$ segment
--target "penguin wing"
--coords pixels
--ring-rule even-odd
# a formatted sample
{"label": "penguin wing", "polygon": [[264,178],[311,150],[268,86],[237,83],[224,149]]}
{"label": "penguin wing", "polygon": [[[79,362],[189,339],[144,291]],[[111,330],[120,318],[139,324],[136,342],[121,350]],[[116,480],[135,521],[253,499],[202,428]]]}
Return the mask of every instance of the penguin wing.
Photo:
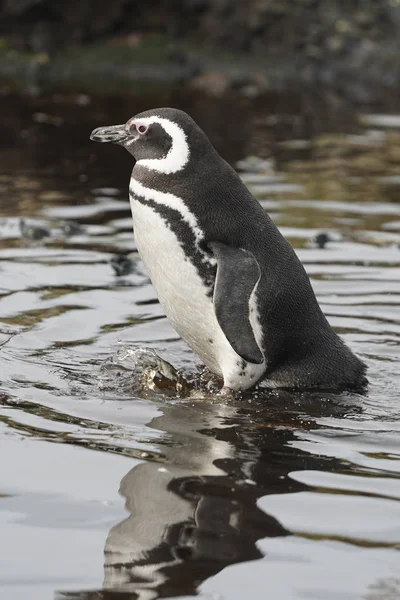
{"label": "penguin wing", "polygon": [[256,341],[250,318],[251,308],[250,303],[253,292],[257,285],[261,275],[260,268],[254,255],[244,249],[231,247],[219,242],[208,243],[217,261],[217,271],[213,298],[214,308],[218,322],[230,344],[237,354],[247,361],[256,364],[261,364],[264,359],[263,355]]}

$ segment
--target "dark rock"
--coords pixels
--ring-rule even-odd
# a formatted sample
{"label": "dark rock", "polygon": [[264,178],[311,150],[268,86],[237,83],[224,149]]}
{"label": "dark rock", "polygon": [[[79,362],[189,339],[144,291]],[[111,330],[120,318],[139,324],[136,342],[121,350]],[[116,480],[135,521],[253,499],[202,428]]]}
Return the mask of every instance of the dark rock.
{"label": "dark rock", "polygon": [[19,225],[21,233],[24,238],[37,241],[42,239],[51,235],[49,230],[43,227],[31,225],[27,224],[24,219],[20,219]]}
{"label": "dark rock", "polygon": [[134,271],[134,262],[128,257],[124,255],[117,254],[110,259],[110,263],[117,277],[128,275]]}
{"label": "dark rock", "polygon": [[323,249],[324,249],[328,242],[332,241],[332,239],[330,235],[324,232],[321,232],[315,236],[314,241],[318,248]]}

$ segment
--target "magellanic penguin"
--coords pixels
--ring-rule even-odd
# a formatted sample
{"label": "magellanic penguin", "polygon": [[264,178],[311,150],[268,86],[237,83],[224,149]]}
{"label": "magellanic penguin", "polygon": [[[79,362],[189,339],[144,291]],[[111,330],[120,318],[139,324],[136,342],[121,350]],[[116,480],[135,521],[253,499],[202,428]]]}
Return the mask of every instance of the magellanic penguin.
{"label": "magellanic penguin", "polygon": [[167,315],[178,333],[212,372],[223,378],[225,392],[248,389],[262,379],[268,387],[291,388],[358,389],[366,385],[365,364],[355,356],[331,328],[320,308],[307,275],[295,252],[234,170],[221,158],[199,126],[185,112],[168,107],[143,112],[128,120],[126,124],[96,128],[91,135],[93,141],[115,143],[124,147],[136,160],[131,177],[129,191],[137,248]]}

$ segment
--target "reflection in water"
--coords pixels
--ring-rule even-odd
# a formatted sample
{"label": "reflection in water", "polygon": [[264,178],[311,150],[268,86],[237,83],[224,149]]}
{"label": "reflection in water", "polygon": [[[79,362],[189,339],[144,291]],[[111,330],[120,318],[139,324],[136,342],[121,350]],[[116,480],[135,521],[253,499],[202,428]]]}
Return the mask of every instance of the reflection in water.
{"label": "reflection in water", "polygon": [[130,517],[112,529],[106,543],[105,588],[135,591],[142,600],[168,595],[195,593],[197,584],[229,564],[262,556],[254,544],[259,537],[286,535],[287,533],[276,520],[263,513],[255,505],[259,492],[259,487],[249,480],[253,463],[257,461],[258,452],[249,443],[245,460],[237,459],[235,441],[237,437],[236,427],[220,423],[234,418],[236,410],[232,407],[206,404],[202,406],[176,405],[165,409],[163,416],[156,419],[152,425],[171,434],[171,444],[165,452],[169,461],[164,469],[153,463],[142,464],[132,469],[121,482],[121,493],[126,497],[126,506],[131,513]]}
{"label": "reflection in water", "polygon": [[291,471],[322,469],[338,471],[344,467],[340,460],[301,452],[290,445],[299,429],[313,429],[318,427],[312,416],[339,416],[352,410],[359,412],[357,404],[351,408],[336,397],[334,402],[319,395],[305,397],[280,392],[267,398],[252,400],[248,405],[211,403],[205,399],[194,404],[183,402],[163,407],[161,416],[154,418],[150,426],[167,434],[164,443],[165,464],[147,462],[135,466],[121,481],[120,492],[125,498],[129,517],[112,528],[105,543],[105,568],[104,589],[93,595],[89,592],[66,594],[75,598],[136,598],[144,600],[195,593],[200,583],[229,565],[258,558],[263,555],[256,543],[259,539],[291,535],[278,521],[257,507],[257,500],[264,495],[299,492],[309,487],[288,477]]}

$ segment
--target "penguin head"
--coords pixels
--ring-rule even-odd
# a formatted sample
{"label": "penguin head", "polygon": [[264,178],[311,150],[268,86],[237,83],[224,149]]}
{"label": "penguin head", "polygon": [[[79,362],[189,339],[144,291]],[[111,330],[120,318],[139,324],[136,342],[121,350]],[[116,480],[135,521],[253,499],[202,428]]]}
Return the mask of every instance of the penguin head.
{"label": "penguin head", "polygon": [[129,119],[125,124],[98,128],[91,133],[90,139],[94,141],[115,143],[124,147],[136,160],[136,164],[163,173],[175,173],[185,168],[193,153],[200,155],[204,150],[204,146],[212,147],[206,136],[189,115],[180,110],[171,108],[161,108],[143,112]]}

